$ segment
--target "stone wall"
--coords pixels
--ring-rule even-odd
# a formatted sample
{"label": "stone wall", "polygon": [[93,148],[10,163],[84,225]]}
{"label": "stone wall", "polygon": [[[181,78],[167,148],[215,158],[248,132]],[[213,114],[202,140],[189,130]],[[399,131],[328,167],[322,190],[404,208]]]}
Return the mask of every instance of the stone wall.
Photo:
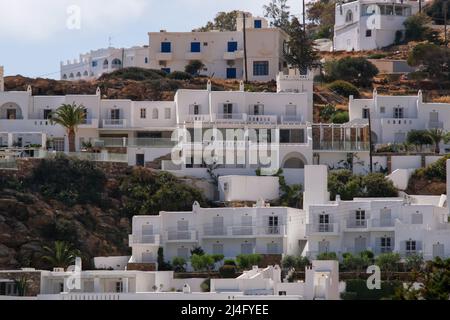
{"label": "stone wall", "polygon": [[154,263],[128,263],[127,268],[127,270],[132,271],[130,270],[143,271],[157,271],[156,264]]}

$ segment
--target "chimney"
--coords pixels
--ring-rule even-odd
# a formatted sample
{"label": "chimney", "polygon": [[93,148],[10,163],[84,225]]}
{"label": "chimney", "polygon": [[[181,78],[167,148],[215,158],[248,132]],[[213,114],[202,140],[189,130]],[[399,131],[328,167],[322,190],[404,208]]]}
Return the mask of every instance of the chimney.
{"label": "chimney", "polygon": [[320,204],[325,204],[329,202],[330,196],[328,190],[328,167],[325,165],[305,165],[304,184],[305,184],[304,191],[304,209],[308,210],[309,205]]}
{"label": "chimney", "polygon": [[208,80],[207,85],[207,91],[209,91],[209,93],[212,89],[212,85],[211,80]]}

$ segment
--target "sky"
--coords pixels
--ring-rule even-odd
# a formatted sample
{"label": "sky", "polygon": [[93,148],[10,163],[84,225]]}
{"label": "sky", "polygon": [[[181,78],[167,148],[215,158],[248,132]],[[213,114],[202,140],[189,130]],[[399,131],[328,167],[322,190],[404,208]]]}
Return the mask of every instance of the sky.
{"label": "sky", "polygon": [[[110,43],[114,47],[128,47],[148,44],[147,32],[160,30],[175,31],[188,31],[204,25],[215,17],[216,13],[221,11],[242,10],[258,15],[263,15],[263,5],[268,4],[270,0],[37,0],[0,0],[0,65],[5,66],[5,75],[21,75],[31,77],[59,78],[60,61],[77,59],[80,53],[85,53],[91,50],[108,47]],[[299,15],[301,10],[301,0],[288,0],[292,14]]]}

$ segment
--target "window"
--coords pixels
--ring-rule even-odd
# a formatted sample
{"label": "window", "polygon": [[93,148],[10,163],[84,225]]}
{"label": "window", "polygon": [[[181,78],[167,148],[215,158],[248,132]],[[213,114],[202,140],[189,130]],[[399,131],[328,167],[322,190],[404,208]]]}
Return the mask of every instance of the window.
{"label": "window", "polygon": [[329,214],[320,214],[319,217],[319,232],[329,232],[330,226],[329,221],[330,223]]}
{"label": "window", "polygon": [[145,119],[146,117],[146,110],[145,108],[141,108],[140,111],[140,117],[141,119]]}
{"label": "window", "polygon": [[190,108],[190,114],[197,115],[201,114],[200,113],[200,106],[196,104],[195,105],[191,105]]}
{"label": "window", "polygon": [[254,104],[256,105],[250,105],[249,112],[252,115],[263,115],[264,113],[264,105],[258,104]]}
{"label": "window", "polygon": [[52,111],[52,109],[45,109],[44,112],[44,119],[51,119]]}
{"label": "window", "polygon": [[415,252],[416,250],[416,241],[411,240],[407,240],[409,241],[406,241],[406,249],[407,253]]}
{"label": "window", "polygon": [[120,118],[120,110],[118,109],[112,109],[111,112],[111,119],[114,120],[119,120]]}
{"label": "window", "polygon": [[385,112],[385,108],[386,107],[382,106],[380,108],[380,113],[384,114]]}
{"label": "window", "polygon": [[353,14],[351,10],[349,10],[346,12],[346,16],[345,21],[346,23],[353,22]]}
{"label": "window", "polygon": [[201,50],[200,42],[191,42],[191,52],[194,53],[199,53]]}
{"label": "window", "polygon": [[414,213],[413,215],[412,213],[411,222],[413,224],[423,224],[423,215],[420,213]]}
{"label": "window", "polygon": [[161,42],[161,52],[164,53],[171,53],[171,42]]}
{"label": "window", "polygon": [[63,79],[67,79],[67,75],[65,73],[63,76]]}
{"label": "window", "polygon": [[236,79],[237,77],[237,72],[236,68],[227,68],[226,73],[227,80],[228,79]]}
{"label": "window", "polygon": [[208,42],[203,42],[203,46],[208,46]]}
{"label": "window", "polygon": [[369,118],[370,110],[367,108],[363,108],[362,111],[362,117],[363,119],[367,119]]}
{"label": "window", "polygon": [[231,41],[229,42],[228,43],[228,52],[233,52],[237,51],[238,43],[235,41]]}
{"label": "window", "polygon": [[286,296],[287,294],[287,292],[285,291],[279,291],[279,296]]}
{"label": "window", "polygon": [[372,31],[373,30],[369,29],[367,30],[366,31],[366,37],[371,37],[372,35]]}
{"label": "window", "polygon": [[261,29],[262,27],[262,20],[261,20],[257,19],[259,20],[254,20],[254,28],[257,29]]}
{"label": "window", "polygon": [[97,61],[92,61],[92,67],[97,67],[98,63]]}
{"label": "window", "polygon": [[364,227],[366,224],[366,220],[365,211],[363,210],[357,210],[355,214],[355,226],[358,227]]}
{"label": "window", "polygon": [[285,109],[285,113],[288,118],[292,117],[292,118],[296,117],[297,113],[296,106],[294,105],[287,105]]}
{"label": "window", "polygon": [[223,106],[223,114],[226,115],[231,115],[233,112],[233,104],[231,103],[225,103]]}
{"label": "window", "polygon": [[268,219],[268,234],[278,234],[279,232],[279,217],[277,216],[270,216]]}
{"label": "window", "polygon": [[165,119],[171,119],[171,109],[169,108],[165,108]]}
{"label": "window", "polygon": [[223,244],[213,244],[212,247],[212,254],[215,255],[223,255],[224,253],[224,249]]}
{"label": "window", "polygon": [[169,68],[161,68],[161,70],[167,74],[170,74],[171,73],[171,69]]}
{"label": "window", "polygon": [[385,253],[393,251],[392,250],[391,245],[392,239],[389,237],[382,237],[380,240],[380,249],[381,253]]}
{"label": "window", "polygon": [[108,69],[109,63],[107,59],[105,59],[103,63],[103,69]]}
{"label": "window", "polygon": [[269,62],[267,61],[254,61],[253,64],[253,72],[254,76],[267,76],[269,73]]}
{"label": "window", "polygon": [[157,108],[154,108],[152,112],[152,119],[158,119],[159,117],[159,112]]}
{"label": "window", "polygon": [[400,107],[395,107],[394,110],[394,118],[396,119],[400,119],[404,118],[404,108]]}
{"label": "window", "polygon": [[148,64],[148,57],[145,57],[144,62],[146,64]]}
{"label": "window", "polygon": [[122,281],[118,281],[117,283],[116,281],[115,289],[116,291],[114,292],[121,293],[123,292],[123,283]]}

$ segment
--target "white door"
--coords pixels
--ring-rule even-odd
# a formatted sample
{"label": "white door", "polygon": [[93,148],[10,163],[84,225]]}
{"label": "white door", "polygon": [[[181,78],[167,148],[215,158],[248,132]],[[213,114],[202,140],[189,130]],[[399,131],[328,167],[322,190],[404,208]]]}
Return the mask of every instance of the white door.
{"label": "white door", "polygon": [[362,238],[355,238],[355,253],[359,253],[365,250],[366,250],[367,247],[366,242],[366,238],[360,237]]}
{"label": "white door", "polygon": [[440,258],[444,258],[445,251],[444,250],[444,244],[438,243],[437,244],[433,244],[433,258],[440,257]]}

